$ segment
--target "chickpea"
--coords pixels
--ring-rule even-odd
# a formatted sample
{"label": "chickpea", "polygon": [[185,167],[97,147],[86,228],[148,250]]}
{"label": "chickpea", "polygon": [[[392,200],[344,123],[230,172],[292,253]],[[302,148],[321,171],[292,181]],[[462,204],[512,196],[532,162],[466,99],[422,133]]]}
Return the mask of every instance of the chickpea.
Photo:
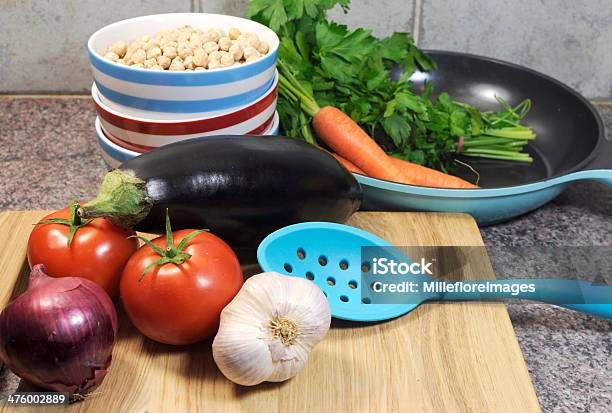
{"label": "chickpea", "polygon": [[196,66],[194,70],[197,71],[201,71],[206,70],[206,68],[201,66]]}
{"label": "chickpea", "polygon": [[134,64],[133,64],[129,67],[138,68],[144,68],[143,64],[141,63],[136,63]]}
{"label": "chickpea", "polygon": [[221,58],[224,52],[222,51],[215,51],[208,54],[208,59],[209,61],[213,60],[220,61]]}
{"label": "chickpea", "polygon": [[163,54],[160,48],[158,47],[151,47],[146,53],[147,60],[148,59],[155,59]]}
{"label": "chickpea", "polygon": [[269,50],[269,46],[268,45],[265,41],[261,41],[258,47],[257,48],[258,52],[263,55],[267,54]]}
{"label": "chickpea", "polygon": [[109,51],[104,56],[104,58],[113,62],[116,62],[119,58],[119,57],[115,52]]}
{"label": "chickpea", "polygon": [[184,42],[188,42],[191,34],[189,32],[183,31],[178,35],[177,40],[179,43]]}
{"label": "chickpea", "polygon": [[194,50],[193,61],[196,66],[206,67],[206,66],[208,62],[208,55],[202,48],[198,48]]}
{"label": "chickpea", "polygon": [[128,49],[126,52],[126,53],[123,58],[124,60],[124,61],[128,62],[131,61],[131,58],[134,52]]}
{"label": "chickpea", "polygon": [[257,35],[253,33],[247,33],[240,36],[239,35],[238,41],[242,43],[252,47],[256,49],[259,45],[259,39]]}
{"label": "chickpea", "polygon": [[243,50],[241,45],[239,44],[234,44],[229,48],[229,52],[233,57],[235,61],[239,61],[242,59],[243,55]]}
{"label": "chickpea", "polygon": [[144,44],[142,48],[146,51],[150,50],[151,48],[158,47],[159,45],[156,41],[152,40],[149,41],[145,43]]}
{"label": "chickpea", "polygon": [[229,31],[229,38],[232,40],[237,40],[241,33],[239,29],[237,28],[230,28]]}
{"label": "chickpea", "polygon": [[170,67],[169,65],[169,70],[172,71],[184,71],[185,69],[185,67],[183,61],[180,57],[175,57],[172,61]]}
{"label": "chickpea", "polygon": [[127,50],[127,46],[125,42],[119,41],[108,47],[108,52],[112,52],[116,54],[119,58],[121,58],[125,56]]}
{"label": "chickpea", "polygon": [[220,28],[213,28],[212,30],[218,33],[220,38],[223,37],[227,37],[226,31]]}
{"label": "chickpea", "polygon": [[163,70],[161,71],[165,70],[162,66],[158,65],[155,65],[153,66],[149,69],[156,70]]}
{"label": "chickpea", "polygon": [[142,47],[144,43],[142,41],[138,40],[135,40],[137,41],[133,41],[129,46],[128,44],[127,50],[130,51],[130,50],[133,52],[137,50]]}
{"label": "chickpea", "polygon": [[130,59],[136,64],[142,64],[146,58],[146,54],[144,50],[140,49],[136,50]]}
{"label": "chickpea", "polygon": [[228,53],[226,53],[221,57],[220,62],[223,67],[228,67],[233,65],[234,63],[234,58],[232,54]]}
{"label": "chickpea", "polygon": [[193,56],[193,52],[191,48],[187,47],[184,48],[178,50],[178,56],[182,59],[184,60],[185,59],[189,56]]}
{"label": "chickpea", "polygon": [[192,35],[188,43],[188,46],[193,49],[200,47],[203,44],[201,35]]}
{"label": "chickpea", "polygon": [[143,35],[145,36],[141,36],[138,40],[139,41],[144,44],[144,43],[148,42],[151,38],[150,35]]}
{"label": "chickpea", "polygon": [[202,43],[203,44],[204,44],[210,41],[214,41],[213,40],[210,34],[211,33],[206,32],[203,32],[200,36]]}
{"label": "chickpea", "polygon": [[247,58],[246,57],[245,63],[248,63],[259,59],[260,56],[254,55],[252,55]]}
{"label": "chickpea", "polygon": [[191,54],[184,59],[184,67],[187,69],[193,70],[196,66],[193,61],[193,57]]}
{"label": "chickpea", "polygon": [[208,65],[208,69],[215,69],[220,68],[222,67],[220,61],[216,60],[209,60]]}
{"label": "chickpea", "polygon": [[156,65],[157,65],[157,62],[155,58],[150,58],[152,59],[146,59],[143,63],[144,68],[151,68]]}
{"label": "chickpea", "polygon": [[212,41],[206,42],[203,46],[204,51],[209,54],[211,53],[219,50],[219,46],[216,42]]}
{"label": "chickpea", "polygon": [[248,47],[245,47],[243,52],[243,56],[245,60],[249,61],[248,59],[251,57],[259,57],[259,53],[255,48],[251,46],[246,46]]}
{"label": "chickpea", "polygon": [[165,56],[172,60],[173,59],[177,57],[178,55],[176,47],[170,46],[168,46],[163,49],[163,56]]}
{"label": "chickpea", "polygon": [[120,65],[126,65],[126,63],[124,59],[120,58],[114,63],[122,64]]}
{"label": "chickpea", "polygon": [[164,69],[170,68],[169,67],[170,65],[172,60],[170,57],[163,55],[158,57],[157,58],[157,64],[160,66]]}
{"label": "chickpea", "polygon": [[221,36],[220,35],[216,30],[212,29],[211,28],[208,32],[209,41],[216,42],[218,41]]}
{"label": "chickpea", "polygon": [[228,37],[221,37],[218,42],[219,48],[224,51],[228,51],[232,44],[231,41],[232,40]]}
{"label": "chickpea", "polygon": [[158,43],[161,50],[162,49],[172,41],[167,37],[163,36],[158,39]]}

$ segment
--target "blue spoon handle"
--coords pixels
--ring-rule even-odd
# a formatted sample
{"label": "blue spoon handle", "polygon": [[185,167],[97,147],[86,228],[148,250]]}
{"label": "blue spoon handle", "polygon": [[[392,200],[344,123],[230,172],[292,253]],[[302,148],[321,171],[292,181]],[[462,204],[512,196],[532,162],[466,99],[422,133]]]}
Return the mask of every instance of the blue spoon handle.
{"label": "blue spoon handle", "polygon": [[[612,318],[612,287],[579,280],[555,279],[514,279],[510,280],[463,281],[464,284],[481,284],[485,283],[492,287],[498,286],[501,290],[487,291],[479,291],[475,288],[471,291],[445,292],[442,297],[446,300],[478,300],[525,299],[558,305],[578,311],[606,318]],[[534,288],[526,289],[529,284]],[[522,285],[523,289],[519,289]]]}

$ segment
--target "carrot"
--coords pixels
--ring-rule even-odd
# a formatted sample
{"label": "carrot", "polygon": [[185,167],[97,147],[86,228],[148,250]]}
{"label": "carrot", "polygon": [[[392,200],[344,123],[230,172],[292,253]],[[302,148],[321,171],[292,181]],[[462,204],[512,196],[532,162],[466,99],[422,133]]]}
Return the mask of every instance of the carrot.
{"label": "carrot", "polygon": [[319,107],[313,96],[311,91],[307,90],[290,72],[284,69],[282,62],[278,62],[283,73],[279,77],[279,87],[282,92],[301,107],[303,111],[312,117],[312,126],[319,137],[334,151],[342,158],[357,167],[368,176],[376,178],[407,184],[446,188],[476,188],[478,187],[460,178],[389,156],[383,150],[362,128],[347,115],[337,108],[331,106]]}
{"label": "carrot", "polygon": [[366,175],[366,173],[361,169],[351,162],[337,154],[333,153],[330,152],[331,155],[347,169],[352,172],[357,173],[364,175]]}
{"label": "carrot", "polygon": [[398,167],[388,161],[388,156],[364,130],[347,115],[335,107],[327,106],[318,110],[313,117],[312,124],[317,135],[331,148],[338,154],[358,167],[369,176],[376,178],[399,182],[404,181],[404,176]]}
{"label": "carrot", "polygon": [[364,175],[366,175],[364,171],[359,168],[351,162],[343,158],[339,155],[335,153],[331,152],[320,146],[315,144],[316,147],[326,152],[331,155],[340,163],[347,169],[352,172],[358,173]]}
{"label": "carrot", "polygon": [[404,183],[431,187],[446,188],[457,188],[461,189],[470,188],[479,188],[475,185],[458,177],[454,176],[423,166],[399,159],[389,155],[389,161],[402,171],[404,175],[408,178]]}

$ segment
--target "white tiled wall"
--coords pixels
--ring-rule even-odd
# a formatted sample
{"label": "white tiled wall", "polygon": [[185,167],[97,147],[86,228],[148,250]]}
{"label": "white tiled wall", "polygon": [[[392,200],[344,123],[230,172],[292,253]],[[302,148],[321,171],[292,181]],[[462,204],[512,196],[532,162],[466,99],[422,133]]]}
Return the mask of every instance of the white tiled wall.
{"label": "white tiled wall", "polygon": [[[419,46],[427,48],[457,50],[500,58],[534,68],[565,82],[592,98],[612,98],[612,0],[488,0],[353,0],[350,12],[346,15],[338,8],[331,11],[331,17],[352,27],[369,27],[377,35],[386,35],[396,31],[418,31]],[[0,0],[0,93],[18,92],[85,92],[91,83],[85,47],[88,36],[98,28],[116,20],[140,15],[164,12],[193,11],[242,15],[248,0],[46,0]]]}

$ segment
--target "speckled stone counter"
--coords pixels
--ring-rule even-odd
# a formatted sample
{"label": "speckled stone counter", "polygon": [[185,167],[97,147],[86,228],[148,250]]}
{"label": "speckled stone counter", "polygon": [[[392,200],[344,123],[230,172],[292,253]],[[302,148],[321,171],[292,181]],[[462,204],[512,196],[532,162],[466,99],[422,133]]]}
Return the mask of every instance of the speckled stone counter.
{"label": "speckled stone counter", "polygon": [[[93,126],[95,115],[91,101],[85,98],[61,98],[43,99],[21,98],[0,98],[0,210],[17,209],[53,209],[63,207],[71,198],[88,199],[95,194],[97,184],[107,169],[98,152]],[[612,322],[598,319],[548,305],[509,303],[508,309],[543,410],[547,412],[612,412]],[[481,229],[486,245],[510,245],[515,246],[536,245],[544,243],[556,245],[612,245],[612,189],[596,183],[580,182],[574,184],[564,193],[552,202],[537,211],[507,223]],[[597,106],[606,124],[608,139],[612,139],[612,104],[602,104]],[[5,370],[0,375],[0,392],[14,390],[16,383],[15,377]]]}

